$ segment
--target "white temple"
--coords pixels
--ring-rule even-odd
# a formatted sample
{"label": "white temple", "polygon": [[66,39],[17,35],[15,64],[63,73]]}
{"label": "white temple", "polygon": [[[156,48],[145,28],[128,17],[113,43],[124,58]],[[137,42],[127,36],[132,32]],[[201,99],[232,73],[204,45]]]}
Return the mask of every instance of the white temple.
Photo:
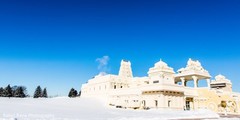
{"label": "white temple", "polygon": [[[211,77],[208,71],[203,68],[200,62],[189,59],[185,68],[181,68],[175,74],[174,70],[161,60],[159,62],[155,63],[153,67],[149,69],[147,77],[133,77],[132,72],[131,65],[130,61],[122,60],[118,76],[110,74],[97,76],[91,79],[85,84],[83,84],[81,90],[82,92],[81,97],[91,97],[105,99],[109,105],[123,108],[144,109],[149,109],[153,108],[164,109],[192,110],[201,109],[209,109],[219,113],[224,112],[240,114],[240,93],[232,92],[232,82],[221,75],[216,76],[215,79],[210,81]],[[207,86],[203,87],[199,87],[197,83],[201,80],[206,80]],[[194,87],[187,86],[187,82],[193,81]]]}

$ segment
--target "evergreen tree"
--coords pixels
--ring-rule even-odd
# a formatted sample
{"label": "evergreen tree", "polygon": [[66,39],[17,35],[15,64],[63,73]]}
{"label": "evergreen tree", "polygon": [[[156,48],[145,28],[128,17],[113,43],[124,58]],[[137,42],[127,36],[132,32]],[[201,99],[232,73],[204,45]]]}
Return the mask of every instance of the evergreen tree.
{"label": "evergreen tree", "polygon": [[15,91],[15,97],[20,97],[21,98],[26,97],[26,96],[24,92],[24,88],[21,86],[17,87],[17,89]]}
{"label": "evergreen tree", "polygon": [[71,88],[70,93],[69,91],[68,97],[76,97],[77,95],[77,91],[73,88]]}
{"label": "evergreen tree", "polygon": [[23,92],[26,98],[28,96],[27,93],[27,88],[25,86],[20,86],[22,90],[23,88]]}
{"label": "evergreen tree", "polygon": [[74,89],[72,87],[69,92],[68,97],[72,97],[73,95],[73,93]]}
{"label": "evergreen tree", "polygon": [[42,96],[43,97],[47,98],[48,97],[46,88],[44,88]]}
{"label": "evergreen tree", "polygon": [[18,86],[14,85],[16,86],[11,87],[12,89],[12,93],[13,97],[16,97],[16,91],[18,88]]}
{"label": "evergreen tree", "polygon": [[10,85],[8,85],[5,89],[5,97],[13,97],[13,94],[12,89]]}
{"label": "evergreen tree", "polygon": [[4,90],[1,86],[0,88],[0,97],[4,97],[4,96],[3,93],[4,95]]}
{"label": "evergreen tree", "polygon": [[34,96],[32,97],[37,98],[42,97],[42,90],[40,86],[37,86],[36,91],[35,89]]}
{"label": "evergreen tree", "polygon": [[77,90],[74,90],[73,95],[75,98],[78,94]]}

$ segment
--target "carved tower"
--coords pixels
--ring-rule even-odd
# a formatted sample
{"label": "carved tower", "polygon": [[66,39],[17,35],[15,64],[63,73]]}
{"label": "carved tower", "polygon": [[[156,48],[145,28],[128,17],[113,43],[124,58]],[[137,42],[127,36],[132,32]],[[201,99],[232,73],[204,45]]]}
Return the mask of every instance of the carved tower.
{"label": "carved tower", "polygon": [[120,69],[119,72],[119,76],[126,78],[132,78],[133,77],[132,72],[131,66],[131,62],[126,60],[122,60],[121,63]]}

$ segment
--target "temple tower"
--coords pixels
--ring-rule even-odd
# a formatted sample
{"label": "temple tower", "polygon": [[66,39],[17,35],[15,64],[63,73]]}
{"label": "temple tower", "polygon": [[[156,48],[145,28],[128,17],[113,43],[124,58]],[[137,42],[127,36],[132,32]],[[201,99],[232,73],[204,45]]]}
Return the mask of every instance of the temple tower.
{"label": "temple tower", "polygon": [[121,77],[128,78],[132,78],[133,77],[132,72],[131,66],[131,62],[127,60],[123,60],[122,59],[120,68],[119,72],[119,76]]}

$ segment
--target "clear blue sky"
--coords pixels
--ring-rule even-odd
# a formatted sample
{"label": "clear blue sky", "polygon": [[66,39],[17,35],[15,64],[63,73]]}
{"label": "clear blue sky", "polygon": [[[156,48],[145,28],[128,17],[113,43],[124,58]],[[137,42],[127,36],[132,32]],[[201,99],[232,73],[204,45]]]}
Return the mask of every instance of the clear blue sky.
{"label": "clear blue sky", "polygon": [[49,95],[67,95],[71,87],[75,87],[78,91],[83,83],[100,72],[96,59],[105,56],[109,56],[109,59],[106,72],[116,74],[118,73],[120,63],[121,59],[127,59],[131,61],[134,76],[146,76],[148,69],[154,65],[160,58],[169,64],[176,71],[180,68],[185,66],[189,57],[200,61],[213,77],[220,73],[227,76],[233,83],[233,90],[240,92],[240,60],[240,0],[131,0],[68,0],[31,0],[27,1],[23,0],[0,0],[0,86],[15,85],[25,85],[28,89],[28,93],[32,95],[37,85],[47,87]]}

